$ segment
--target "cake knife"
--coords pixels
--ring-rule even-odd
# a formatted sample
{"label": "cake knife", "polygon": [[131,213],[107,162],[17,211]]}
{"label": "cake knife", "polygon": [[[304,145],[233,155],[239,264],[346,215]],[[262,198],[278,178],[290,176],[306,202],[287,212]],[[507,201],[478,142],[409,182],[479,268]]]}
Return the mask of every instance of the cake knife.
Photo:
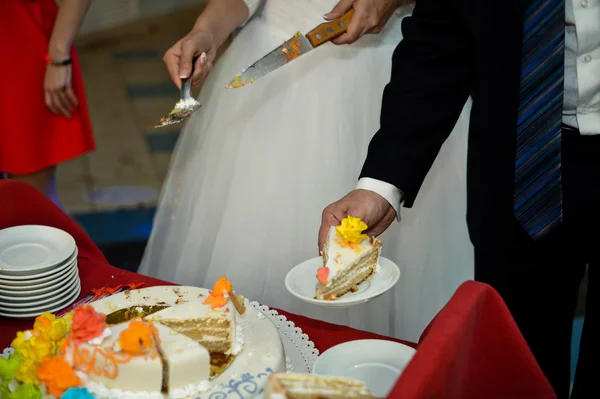
{"label": "cake knife", "polygon": [[284,65],[296,59],[319,46],[340,36],[345,33],[354,13],[354,9],[350,9],[347,13],[340,18],[329,22],[323,23],[319,25],[305,35],[298,32],[288,40],[237,75],[226,87],[229,88],[239,88],[251,83]]}

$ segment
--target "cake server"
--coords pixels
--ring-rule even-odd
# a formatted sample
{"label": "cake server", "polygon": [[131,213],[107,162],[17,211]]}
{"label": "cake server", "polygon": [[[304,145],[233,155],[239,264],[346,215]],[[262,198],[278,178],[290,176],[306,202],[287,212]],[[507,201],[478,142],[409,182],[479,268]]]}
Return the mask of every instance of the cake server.
{"label": "cake server", "polygon": [[[189,78],[182,81],[181,90],[181,99],[178,101],[173,109],[166,117],[160,118],[159,122],[154,126],[156,128],[179,123],[185,119],[190,117],[192,113],[193,113],[201,107],[201,104],[191,96],[191,89],[193,68]],[[195,62],[195,59],[192,63],[192,69]]]}
{"label": "cake server", "polygon": [[345,15],[338,19],[328,22],[319,25],[305,35],[298,32],[288,40],[237,75],[226,87],[229,88],[239,88],[251,83],[284,65],[296,59],[323,44],[336,38],[345,33],[354,13],[354,9],[350,9]]}

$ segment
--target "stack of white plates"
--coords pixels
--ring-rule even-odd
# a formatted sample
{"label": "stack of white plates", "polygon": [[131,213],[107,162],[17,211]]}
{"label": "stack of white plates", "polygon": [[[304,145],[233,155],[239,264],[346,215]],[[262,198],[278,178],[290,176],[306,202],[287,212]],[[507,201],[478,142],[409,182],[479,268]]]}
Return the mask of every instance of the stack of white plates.
{"label": "stack of white plates", "polygon": [[81,290],[77,264],[77,249],[74,238],[64,231],[52,227],[36,225],[24,225],[0,230],[0,316],[15,318],[32,318],[47,312],[56,312],[73,303],[79,295]]}

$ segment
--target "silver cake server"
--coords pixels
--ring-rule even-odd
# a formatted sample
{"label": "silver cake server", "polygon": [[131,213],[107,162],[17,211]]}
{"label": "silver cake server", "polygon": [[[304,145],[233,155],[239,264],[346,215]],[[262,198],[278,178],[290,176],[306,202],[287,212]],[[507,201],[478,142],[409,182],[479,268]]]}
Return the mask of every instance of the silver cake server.
{"label": "silver cake server", "polygon": [[155,126],[157,128],[179,123],[190,116],[193,113],[201,107],[201,104],[191,96],[191,88],[192,80],[191,76],[182,82],[181,91],[181,99],[176,104],[173,110],[165,117],[161,118]]}

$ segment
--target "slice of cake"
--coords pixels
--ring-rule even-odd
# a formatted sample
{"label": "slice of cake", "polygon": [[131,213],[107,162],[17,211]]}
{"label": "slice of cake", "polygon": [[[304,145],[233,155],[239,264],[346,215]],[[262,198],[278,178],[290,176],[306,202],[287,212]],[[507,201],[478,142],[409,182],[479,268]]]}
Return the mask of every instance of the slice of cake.
{"label": "slice of cake", "polygon": [[344,399],[348,398],[367,399],[375,399],[371,392],[365,384],[359,381],[341,377],[337,377],[323,376],[311,374],[294,374],[274,373],[269,376],[269,380],[265,389],[264,398],[267,399]]}
{"label": "slice of cake", "polygon": [[368,227],[363,221],[356,217],[346,216],[339,226],[331,227],[322,252],[324,266],[319,269],[317,274],[318,284],[316,292],[316,299],[323,300],[334,300],[349,291],[356,291],[358,285],[364,281],[376,271],[381,250],[381,242],[374,237],[370,237],[363,233]]}

